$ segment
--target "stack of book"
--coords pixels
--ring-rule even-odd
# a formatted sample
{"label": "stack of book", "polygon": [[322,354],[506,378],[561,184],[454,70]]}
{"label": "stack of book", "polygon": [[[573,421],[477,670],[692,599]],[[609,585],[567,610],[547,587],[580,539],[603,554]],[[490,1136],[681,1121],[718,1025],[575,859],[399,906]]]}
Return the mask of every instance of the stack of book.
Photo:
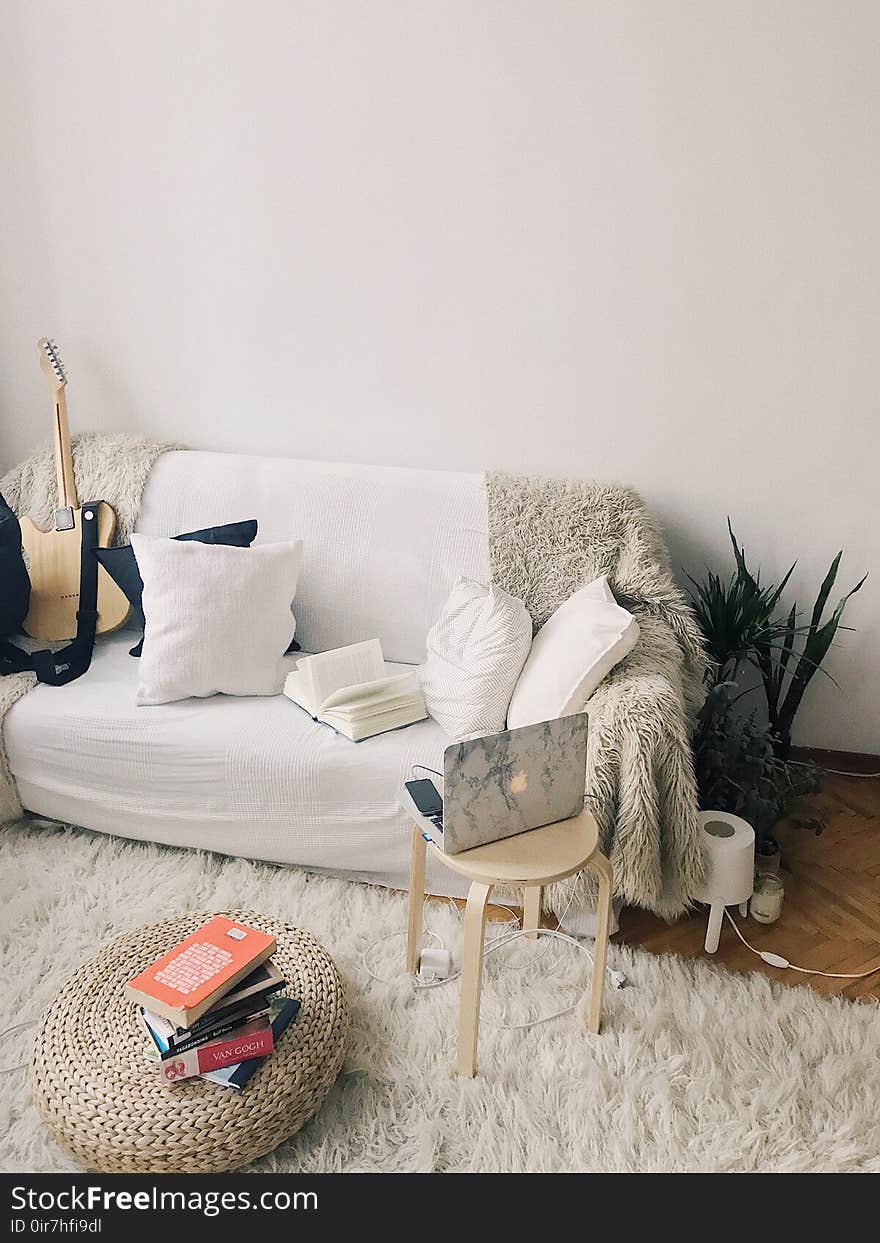
{"label": "stack of book", "polygon": [[270,959],[277,946],[273,936],[218,915],[128,982],[125,995],[137,1003],[148,1041],[148,1056],[157,1063],[161,1079],[170,1084],[195,1076],[240,1091],[274,1048],[278,1038],[299,1013],[300,1001],[280,994],[286,983]]}

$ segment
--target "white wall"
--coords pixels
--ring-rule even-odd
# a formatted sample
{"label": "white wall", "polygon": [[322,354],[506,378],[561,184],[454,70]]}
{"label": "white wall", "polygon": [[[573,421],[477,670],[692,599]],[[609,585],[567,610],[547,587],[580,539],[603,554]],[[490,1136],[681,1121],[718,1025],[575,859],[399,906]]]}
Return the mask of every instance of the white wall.
{"label": "white wall", "polygon": [[694,571],[725,550],[725,514],[769,575],[799,556],[798,587],[809,596],[838,546],[846,549],[842,585],[872,569],[831,666],[843,689],[813,684],[797,736],[816,745],[879,751],[880,548],[877,501],[880,305],[880,8],[876,0],[349,0],[4,1],[4,184],[0,196],[3,278],[0,324],[0,459],[9,465],[47,432],[47,403],[32,344],[45,331],[58,337],[68,363],[74,427],[137,429],[204,447],[445,467],[485,467],[622,478],[637,485],[666,526],[676,557]]}

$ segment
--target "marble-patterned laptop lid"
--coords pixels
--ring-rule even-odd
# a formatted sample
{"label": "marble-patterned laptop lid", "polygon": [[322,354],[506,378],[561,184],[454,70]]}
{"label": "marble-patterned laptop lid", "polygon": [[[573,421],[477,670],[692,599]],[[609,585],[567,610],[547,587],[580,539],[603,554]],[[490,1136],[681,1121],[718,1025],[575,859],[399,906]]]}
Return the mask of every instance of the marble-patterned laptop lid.
{"label": "marble-patterned laptop lid", "polygon": [[582,713],[451,744],[444,753],[443,827],[442,848],[449,855],[580,814],[584,805],[588,714]]}

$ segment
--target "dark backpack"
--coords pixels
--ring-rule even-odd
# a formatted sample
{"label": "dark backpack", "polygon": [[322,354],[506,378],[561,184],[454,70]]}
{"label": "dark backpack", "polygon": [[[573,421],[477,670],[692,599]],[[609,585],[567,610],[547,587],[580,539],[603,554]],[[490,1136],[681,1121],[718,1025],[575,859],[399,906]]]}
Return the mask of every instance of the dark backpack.
{"label": "dark backpack", "polygon": [[96,608],[98,563],[93,553],[97,523],[84,524],[77,636],[69,646],[58,652],[45,650],[27,653],[10,640],[21,631],[29,609],[31,586],[22,551],[21,530],[17,516],[0,493],[0,675],[28,671],[35,672],[39,681],[54,685],[63,685],[79,676],[88,669],[93,649],[97,616]]}
{"label": "dark backpack", "polygon": [[0,493],[0,642],[20,632],[29,608],[30,598],[30,582],[22,553],[21,527],[18,518]]}

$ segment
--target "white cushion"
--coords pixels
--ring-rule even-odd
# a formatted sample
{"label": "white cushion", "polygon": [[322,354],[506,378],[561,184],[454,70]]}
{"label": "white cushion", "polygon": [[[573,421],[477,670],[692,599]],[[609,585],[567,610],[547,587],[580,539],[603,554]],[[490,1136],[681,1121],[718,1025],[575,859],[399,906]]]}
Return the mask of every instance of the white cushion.
{"label": "white cushion", "polygon": [[152,705],[222,693],[233,695],[272,695],[279,694],[285,673],[281,659],[295,629],[291,605],[295,596],[302,552],[302,541],[240,548],[134,534],[132,544],[144,584],[145,644],[139,663],[138,705]]}
{"label": "white cushion", "polygon": [[504,729],[509,701],[531,646],[532,625],[530,617],[522,601],[497,587],[487,587],[463,578],[453,590],[439,619],[427,634],[428,657],[419,671],[428,711],[450,738],[460,739],[470,735],[491,734]]}
{"label": "white cushion", "polygon": [[604,575],[575,593],[556,610],[535,637],[509,706],[507,721],[509,729],[580,712],[605,676],[628,654],[639,638],[637,619],[617,604]]}

